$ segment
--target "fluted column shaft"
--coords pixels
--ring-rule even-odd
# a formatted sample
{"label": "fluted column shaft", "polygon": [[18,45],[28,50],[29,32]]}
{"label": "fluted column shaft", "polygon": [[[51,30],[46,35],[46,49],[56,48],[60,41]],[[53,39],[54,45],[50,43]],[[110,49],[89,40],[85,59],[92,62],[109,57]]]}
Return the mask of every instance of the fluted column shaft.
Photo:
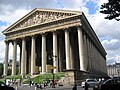
{"label": "fluted column shaft", "polygon": [[5,55],[4,66],[4,70],[3,75],[6,76],[7,75],[8,65],[8,57],[9,53],[8,55],[9,51],[9,42],[5,42]]}
{"label": "fluted column shaft", "polygon": [[12,75],[16,75],[16,65],[17,53],[17,42],[15,40],[13,43],[13,54],[12,67]]}
{"label": "fluted column shaft", "polygon": [[69,33],[66,29],[65,32],[65,45],[66,57],[66,70],[67,70],[71,69],[70,64],[70,44],[69,37]]}
{"label": "fluted column shaft", "polygon": [[46,55],[46,36],[44,35],[42,35],[42,73],[45,73],[46,71],[46,64],[47,60]]}
{"label": "fluted column shaft", "polygon": [[78,29],[78,41],[79,53],[80,65],[80,70],[86,71],[85,70],[85,64],[84,55],[84,51],[83,38],[83,34],[81,29],[79,27]]}
{"label": "fluted column shaft", "polygon": [[57,43],[57,35],[54,31],[53,34],[53,66],[57,67],[54,69],[54,73],[58,72],[58,56]]}
{"label": "fluted column shaft", "polygon": [[90,56],[91,62],[90,60],[91,64],[91,72],[93,72],[93,64],[92,51],[92,44],[90,40],[89,44],[90,42]]}
{"label": "fluted column shaft", "polygon": [[35,64],[36,52],[36,50],[35,52],[36,48],[35,45],[36,47],[35,42],[35,38],[36,37],[32,36],[32,40],[31,49],[31,74],[32,76],[35,72],[35,68],[36,70]]}
{"label": "fluted column shaft", "polygon": [[90,47],[89,42],[89,37],[86,38],[87,40],[86,39],[87,43],[87,55],[88,59],[87,57],[88,63],[88,70],[91,71],[91,67],[90,54],[90,49],[89,45]]}
{"label": "fluted column shaft", "polygon": [[22,40],[22,50],[21,63],[21,75],[25,75],[26,74],[25,70],[26,64],[25,66],[26,55],[25,57],[26,53],[26,41],[24,37]]}

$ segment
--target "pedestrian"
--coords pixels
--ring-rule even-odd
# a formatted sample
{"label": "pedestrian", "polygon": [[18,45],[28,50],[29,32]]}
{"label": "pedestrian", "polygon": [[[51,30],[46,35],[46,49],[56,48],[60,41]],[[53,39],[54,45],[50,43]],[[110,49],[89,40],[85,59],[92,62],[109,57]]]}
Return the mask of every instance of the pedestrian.
{"label": "pedestrian", "polygon": [[34,82],[32,80],[32,85],[34,85]]}
{"label": "pedestrian", "polygon": [[40,89],[42,89],[42,85],[40,83],[39,85]]}
{"label": "pedestrian", "polygon": [[44,89],[46,86],[46,82],[44,82]]}
{"label": "pedestrian", "polygon": [[53,83],[51,79],[50,84],[50,86],[51,88]]}
{"label": "pedestrian", "polygon": [[53,79],[52,82],[52,88],[55,88],[55,83]]}
{"label": "pedestrian", "polygon": [[85,90],[88,90],[89,86],[87,82],[85,82],[85,88],[84,86]]}
{"label": "pedestrian", "polygon": [[31,86],[32,82],[32,80],[30,78],[29,86]]}
{"label": "pedestrian", "polygon": [[75,84],[72,90],[77,90],[77,84]]}

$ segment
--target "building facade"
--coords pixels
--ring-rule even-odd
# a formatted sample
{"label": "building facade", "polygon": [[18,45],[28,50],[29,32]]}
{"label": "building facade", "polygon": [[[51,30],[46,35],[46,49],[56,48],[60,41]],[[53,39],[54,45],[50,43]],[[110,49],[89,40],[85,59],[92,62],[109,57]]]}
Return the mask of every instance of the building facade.
{"label": "building facade", "polygon": [[112,65],[108,65],[107,68],[108,75],[111,77],[120,77],[120,63],[116,63]]}
{"label": "building facade", "polygon": [[[20,73],[21,75],[25,75],[29,73],[32,75],[35,73],[50,73],[52,72],[50,68],[52,66],[54,66],[54,73],[64,71],[68,71],[67,75],[69,74],[75,76],[80,77],[79,72],[89,73],[89,75],[97,75],[102,76],[107,75],[106,62],[106,52],[100,42],[94,31],[87,20],[83,12],[77,11],[58,10],[48,9],[42,9],[36,8],[6,29],[2,32],[5,36],[5,42],[6,46],[5,51],[4,75],[7,75],[8,56],[9,48],[9,43],[13,43],[13,52],[12,75],[16,75],[16,62],[17,54],[16,56],[17,48],[17,44],[20,48]],[[69,71],[75,72],[78,74],[72,73],[74,74],[69,73]]]}

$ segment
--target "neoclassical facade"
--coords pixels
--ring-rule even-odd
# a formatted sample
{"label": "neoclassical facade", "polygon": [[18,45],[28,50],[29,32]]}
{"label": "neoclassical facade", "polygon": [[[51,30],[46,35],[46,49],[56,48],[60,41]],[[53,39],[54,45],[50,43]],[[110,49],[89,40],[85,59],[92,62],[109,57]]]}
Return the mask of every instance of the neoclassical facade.
{"label": "neoclassical facade", "polygon": [[54,66],[54,73],[62,71],[66,71],[73,70],[87,72],[94,74],[102,75],[106,75],[107,74],[106,63],[106,52],[88,21],[85,16],[83,12],[78,11],[58,10],[48,9],[44,9],[36,8],[6,29],[2,32],[5,36],[5,42],[6,46],[5,51],[4,71],[4,75],[7,75],[7,70],[9,51],[9,43],[12,43],[13,47],[13,56],[12,61],[13,59],[12,66],[12,75],[16,75],[16,69],[17,49],[17,44],[20,48],[20,74],[22,75],[29,74],[33,75],[35,73],[48,73],[52,72],[50,67]]}

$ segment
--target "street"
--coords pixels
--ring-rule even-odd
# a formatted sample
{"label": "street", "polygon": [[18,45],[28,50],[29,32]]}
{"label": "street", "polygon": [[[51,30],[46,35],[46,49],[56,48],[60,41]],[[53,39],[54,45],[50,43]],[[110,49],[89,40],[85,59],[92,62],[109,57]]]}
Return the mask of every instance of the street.
{"label": "street", "polygon": [[[60,87],[52,88],[48,87],[41,89],[44,90],[72,90],[72,87],[74,86],[58,86]],[[39,88],[37,88],[33,86],[29,87],[30,86],[19,86],[14,88],[17,90],[42,90]],[[77,90],[83,90],[85,89],[79,86],[77,86]],[[89,90],[94,90],[91,88],[89,88]]]}

